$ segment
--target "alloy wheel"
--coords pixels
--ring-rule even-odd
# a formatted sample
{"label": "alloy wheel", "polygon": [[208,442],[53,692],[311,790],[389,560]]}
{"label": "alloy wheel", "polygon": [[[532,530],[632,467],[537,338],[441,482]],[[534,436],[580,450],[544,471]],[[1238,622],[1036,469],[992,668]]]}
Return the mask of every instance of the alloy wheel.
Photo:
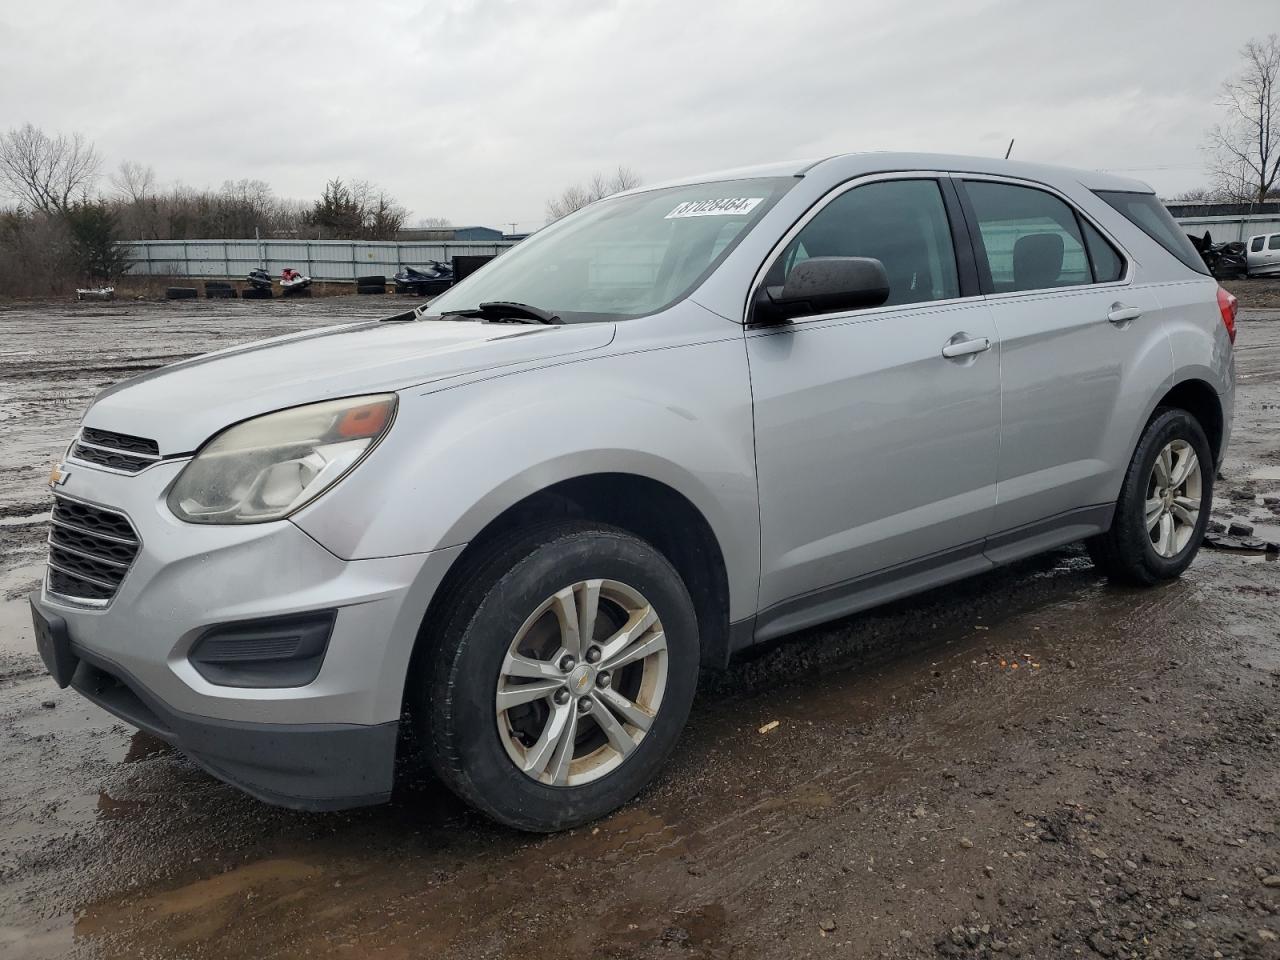
{"label": "alloy wheel", "polygon": [[576,786],[595,780],[613,771],[631,755],[649,731],[660,708],[667,682],[668,662],[666,635],[654,608],[638,590],[617,581],[600,579],[575,582],[543,601],[518,630],[504,658],[494,698],[498,731],[509,757],[526,776],[552,786]]}
{"label": "alloy wheel", "polygon": [[1158,555],[1169,559],[1177,555],[1190,543],[1198,522],[1203,492],[1201,467],[1195,451],[1187,441],[1176,438],[1164,446],[1157,457],[1150,474],[1145,504],[1145,523],[1152,545]]}

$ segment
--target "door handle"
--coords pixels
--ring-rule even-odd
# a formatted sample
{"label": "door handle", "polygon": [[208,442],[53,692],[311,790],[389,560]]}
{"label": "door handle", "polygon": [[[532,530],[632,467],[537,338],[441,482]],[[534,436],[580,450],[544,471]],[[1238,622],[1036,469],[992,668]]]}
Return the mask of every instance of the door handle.
{"label": "door handle", "polygon": [[942,357],[949,359],[954,359],[984,352],[990,349],[991,341],[984,337],[957,341],[953,340],[948,342],[942,349]]}
{"label": "door handle", "polygon": [[1127,307],[1118,302],[1113,304],[1111,309],[1107,316],[1107,320],[1113,324],[1122,324],[1139,318],[1142,314],[1141,309],[1134,307]]}

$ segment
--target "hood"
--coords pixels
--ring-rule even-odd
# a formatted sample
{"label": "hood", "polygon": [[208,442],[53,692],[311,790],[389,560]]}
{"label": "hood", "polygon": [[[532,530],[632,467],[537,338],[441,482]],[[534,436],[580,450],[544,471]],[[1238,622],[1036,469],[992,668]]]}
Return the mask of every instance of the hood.
{"label": "hood", "polygon": [[372,322],[302,332],[200,356],[166,366],[113,386],[100,393],[84,417],[84,426],[155,439],[163,456],[192,452],[220,429],[250,417],[309,402],[395,390],[601,348],[613,341],[614,324],[598,323],[540,326],[451,321]]}

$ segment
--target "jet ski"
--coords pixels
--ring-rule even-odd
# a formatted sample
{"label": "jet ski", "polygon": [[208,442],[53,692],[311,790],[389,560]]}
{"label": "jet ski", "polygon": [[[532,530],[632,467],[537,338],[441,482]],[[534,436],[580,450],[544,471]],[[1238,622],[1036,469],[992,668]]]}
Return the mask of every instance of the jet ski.
{"label": "jet ski", "polygon": [[312,283],[312,279],[291,268],[285,268],[282,272],[280,282],[283,294],[287,296],[309,288]]}
{"label": "jet ski", "polygon": [[258,268],[249,272],[246,279],[248,285],[245,292],[255,298],[269,298],[272,294],[272,279],[265,269]]}
{"label": "jet ski", "polygon": [[436,295],[445,291],[455,281],[452,267],[448,264],[436,261],[428,261],[421,269],[405,265],[393,278],[397,294]]}

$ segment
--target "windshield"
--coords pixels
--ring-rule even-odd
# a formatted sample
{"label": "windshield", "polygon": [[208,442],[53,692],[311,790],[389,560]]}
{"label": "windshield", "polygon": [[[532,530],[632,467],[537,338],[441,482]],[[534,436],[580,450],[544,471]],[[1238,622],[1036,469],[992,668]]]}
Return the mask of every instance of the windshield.
{"label": "windshield", "polygon": [[796,180],[792,178],[753,178],[665,188],[599,201],[555,223],[526,240],[432,302],[424,313],[435,316],[478,308],[481,303],[499,301],[527,304],[556,315],[565,322],[627,319],[656,312],[683,298],[701,281]]}

